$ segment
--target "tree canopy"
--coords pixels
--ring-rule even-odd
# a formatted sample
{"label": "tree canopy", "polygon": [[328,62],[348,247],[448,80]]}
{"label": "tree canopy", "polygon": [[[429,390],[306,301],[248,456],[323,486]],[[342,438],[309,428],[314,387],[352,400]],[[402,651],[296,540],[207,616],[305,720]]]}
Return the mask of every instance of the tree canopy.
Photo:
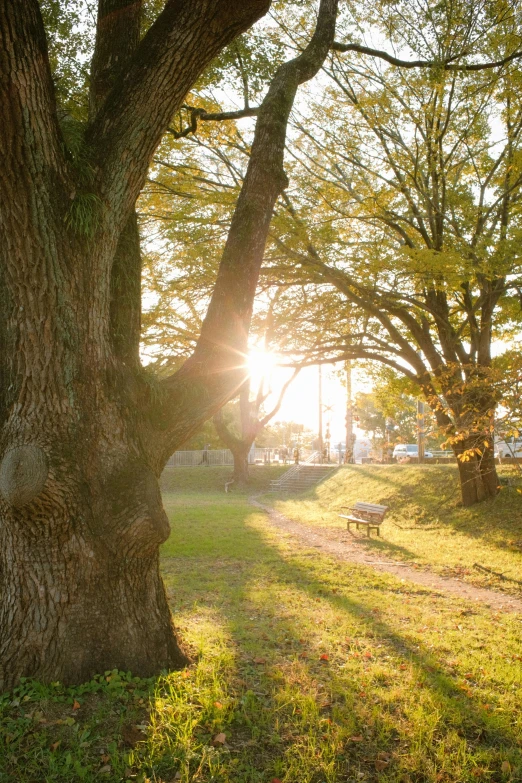
{"label": "tree canopy", "polygon": [[[377,361],[407,376],[423,393],[447,439],[461,459],[469,503],[496,492],[497,482],[490,455],[494,413],[501,395],[500,374],[517,365],[509,360],[509,342],[520,329],[520,148],[522,119],[520,99],[520,29],[517,5],[454,2],[441,5],[410,1],[375,5],[370,14],[356,5],[344,8],[338,23],[337,40],[318,87],[294,108],[287,144],[291,184],[280,197],[271,227],[261,284],[285,289],[280,304],[281,335],[289,312],[302,322],[293,332],[294,358],[315,344],[315,361],[348,357]],[[249,152],[249,121],[245,119],[216,124],[202,117],[222,114],[230,107],[209,103],[204,92],[191,101],[202,108],[200,118],[186,138],[191,140],[195,169],[167,166],[156,178],[158,186],[177,206],[193,187],[185,207],[201,218],[209,209],[214,217],[210,230],[202,219],[202,233],[218,232],[227,219],[227,200],[240,184]],[[299,46],[299,34],[279,15],[279,35],[286,45]],[[370,45],[372,37],[387,40],[388,56]],[[517,372],[504,377],[504,388],[517,379]],[[182,240],[180,258],[186,258]]]}

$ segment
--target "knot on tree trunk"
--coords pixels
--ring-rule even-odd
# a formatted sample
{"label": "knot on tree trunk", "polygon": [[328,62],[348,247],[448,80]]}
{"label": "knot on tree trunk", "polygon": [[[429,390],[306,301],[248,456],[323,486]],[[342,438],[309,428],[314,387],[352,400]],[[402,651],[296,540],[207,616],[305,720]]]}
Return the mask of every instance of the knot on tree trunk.
{"label": "knot on tree trunk", "polygon": [[49,469],[47,456],[41,447],[34,445],[23,445],[12,448],[5,453],[0,466],[0,491],[5,500],[13,507],[19,508],[28,504],[42,492],[48,476]]}
{"label": "knot on tree trunk", "polygon": [[167,539],[170,533],[170,525],[162,504],[161,495],[157,478],[149,466],[141,459],[130,459],[126,464],[107,474],[104,483],[103,497],[110,512],[108,517],[110,529],[120,551],[125,551],[126,556],[148,557],[162,543]]}

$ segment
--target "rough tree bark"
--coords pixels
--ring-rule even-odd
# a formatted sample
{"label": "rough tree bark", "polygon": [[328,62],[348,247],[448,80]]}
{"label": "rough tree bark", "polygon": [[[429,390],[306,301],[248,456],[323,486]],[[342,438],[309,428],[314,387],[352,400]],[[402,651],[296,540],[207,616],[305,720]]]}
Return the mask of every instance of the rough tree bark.
{"label": "rough tree bark", "polygon": [[[58,121],[44,29],[37,0],[0,0],[0,98],[4,112],[0,132],[0,272],[2,361],[0,455],[0,687],[10,687],[23,675],[75,684],[105,669],[120,668],[144,675],[185,664],[185,656],[178,647],[158,567],[158,547],[170,532],[158,489],[158,477],[169,454],[234,393],[245,377],[241,362],[260,262],[274,203],[284,183],[283,157],[286,122],[298,85],[318,71],[334,35],[336,0],[323,0],[317,31],[305,52],[278,70],[259,116],[251,161],[232,224],[214,295],[196,353],[175,376],[154,387],[144,382],[137,359],[138,310],[136,254],[125,249],[137,244],[132,212],[152,155],[171,118],[202,69],[231,40],[268,10],[269,0],[244,0],[240,5],[223,0],[168,0],[160,16],[139,43],[135,34],[141,2],[101,0],[90,117],[86,130],[82,172],[66,150]],[[120,49],[125,67],[107,71],[111,42]]]}
{"label": "rough tree bark", "polygon": [[[457,459],[461,488],[462,504],[467,507],[497,495],[499,490],[499,482],[494,457],[493,425],[494,411],[498,402],[487,389],[480,389],[479,395],[471,394],[471,400],[456,399],[452,389],[448,390],[446,396],[456,415],[456,426],[451,427],[450,436],[457,432],[462,433],[462,439],[450,437],[452,449]],[[482,385],[487,386],[487,381],[482,381]]]}

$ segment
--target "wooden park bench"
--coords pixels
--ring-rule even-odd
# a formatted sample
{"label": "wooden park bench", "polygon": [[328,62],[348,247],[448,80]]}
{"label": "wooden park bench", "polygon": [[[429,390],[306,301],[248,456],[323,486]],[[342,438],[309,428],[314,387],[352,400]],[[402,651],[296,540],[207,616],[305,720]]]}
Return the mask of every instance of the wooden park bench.
{"label": "wooden park bench", "polygon": [[338,515],[342,518],[347,520],[347,529],[349,530],[351,523],[355,523],[358,530],[360,525],[366,525],[367,535],[369,538],[372,527],[376,530],[378,535],[380,535],[380,526],[389,507],[381,505],[362,502],[358,501],[353,507],[341,507],[341,511],[351,511],[352,513],[348,515],[341,513]]}

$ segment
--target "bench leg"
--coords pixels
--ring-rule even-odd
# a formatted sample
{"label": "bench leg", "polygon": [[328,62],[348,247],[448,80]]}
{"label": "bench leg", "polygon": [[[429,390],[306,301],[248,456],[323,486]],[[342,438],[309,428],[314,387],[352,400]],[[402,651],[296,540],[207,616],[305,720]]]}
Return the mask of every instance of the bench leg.
{"label": "bench leg", "polygon": [[367,527],[367,537],[370,537],[370,525],[365,526]]}
{"label": "bench leg", "polygon": [[356,523],[356,529],[359,530],[359,523]]}

